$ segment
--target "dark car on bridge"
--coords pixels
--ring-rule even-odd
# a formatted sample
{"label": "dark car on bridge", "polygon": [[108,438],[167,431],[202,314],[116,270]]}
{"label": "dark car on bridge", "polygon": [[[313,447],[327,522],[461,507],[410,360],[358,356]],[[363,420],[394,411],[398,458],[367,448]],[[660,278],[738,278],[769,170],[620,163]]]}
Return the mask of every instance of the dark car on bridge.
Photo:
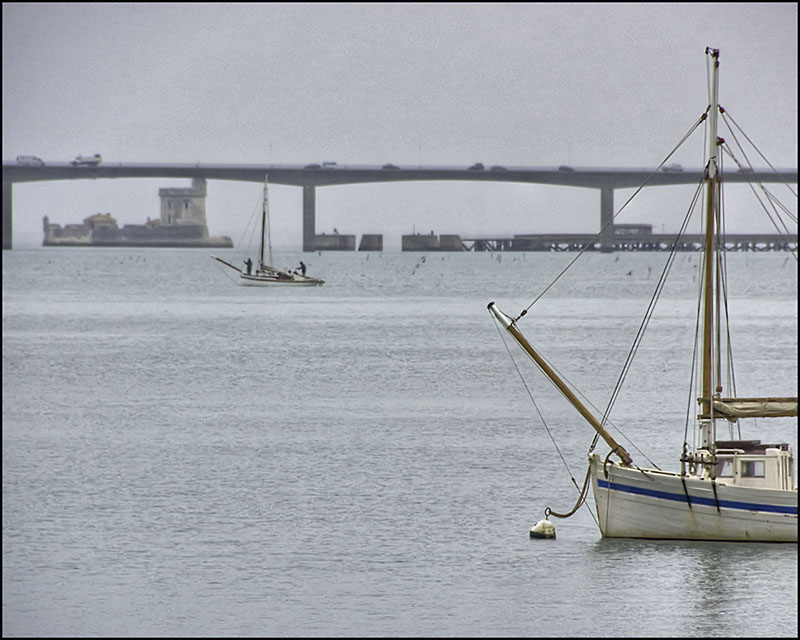
{"label": "dark car on bridge", "polygon": [[484,170],[484,165],[479,162],[469,167],[469,170]]}
{"label": "dark car on bridge", "polygon": [[304,167],[306,169],[321,169],[321,165],[315,163],[313,164],[309,164]]}
{"label": "dark car on bridge", "polygon": [[562,165],[557,169],[560,171],[574,171],[574,169],[570,166],[566,165]]}
{"label": "dark car on bridge", "polygon": [[393,164],[389,163],[382,166],[382,169],[387,170],[395,170],[399,169],[399,167]]}

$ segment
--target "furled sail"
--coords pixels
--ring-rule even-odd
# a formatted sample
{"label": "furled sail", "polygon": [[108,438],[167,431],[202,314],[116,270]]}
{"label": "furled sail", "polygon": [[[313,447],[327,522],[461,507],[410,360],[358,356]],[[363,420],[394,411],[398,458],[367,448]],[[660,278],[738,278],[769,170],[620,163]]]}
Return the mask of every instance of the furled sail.
{"label": "furled sail", "polygon": [[[790,397],[776,398],[769,397],[765,398],[714,398],[713,403],[713,411],[716,416],[723,417],[733,421],[742,418],[796,417],[798,413],[798,399]],[[709,415],[701,415],[700,418],[709,418]]]}

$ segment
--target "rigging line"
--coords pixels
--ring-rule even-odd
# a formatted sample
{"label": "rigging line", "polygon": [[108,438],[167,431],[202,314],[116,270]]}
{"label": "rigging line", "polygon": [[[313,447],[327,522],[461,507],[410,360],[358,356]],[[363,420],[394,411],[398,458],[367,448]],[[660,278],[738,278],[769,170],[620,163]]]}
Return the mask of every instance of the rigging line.
{"label": "rigging line", "polygon": [[773,196],[772,192],[762,184],[762,189],[773,206],[780,210],[793,222],[797,225],[798,219],[797,214],[790,211],[788,207],[774,195]]}
{"label": "rigging line", "polygon": [[[721,301],[723,306],[726,332],[726,343],[728,384],[732,392],[732,396],[736,397],[735,379],[733,367],[732,348],[732,343],[730,325],[730,318],[728,300],[728,283],[727,252],[723,250],[718,252],[717,259],[717,269],[720,286]],[[720,213],[717,242],[721,245],[721,241],[727,234],[727,218],[725,208],[725,200],[723,196],[723,191],[726,184],[720,183]],[[719,317],[717,322],[721,324],[723,318]]]}
{"label": "rigging line", "polygon": [[[592,408],[597,415],[601,414],[600,410],[574,383],[539,351],[539,356],[577,395],[581,397],[585,404]],[[607,424],[613,426],[620,435],[628,444],[631,448],[636,450],[640,455],[648,460],[655,468],[659,468],[629,437],[623,432],[621,428],[608,419]],[[553,380],[545,375],[545,378],[561,395],[562,393]],[[596,434],[589,451],[594,449],[600,434]],[[541,368],[537,363],[537,367],[541,372]]]}
{"label": "rigging line", "polygon": [[[696,387],[699,383],[698,372],[698,363],[697,358],[699,351],[701,324],[700,320],[701,316],[702,302],[702,278],[697,278],[697,289],[694,342],[692,352],[692,361],[690,371],[688,395],[686,408],[686,412],[684,436],[684,445],[687,444],[688,438],[690,419],[693,404],[692,400],[693,396],[697,398],[698,392]],[[693,439],[693,448],[696,448],[696,429]],[[703,259],[700,262],[700,273],[702,273],[703,267]]]}
{"label": "rigging line", "polygon": [[[762,182],[757,180],[758,187],[766,196],[766,198],[771,204],[776,217],[780,220],[786,233],[790,233],[788,228],[781,218],[776,209],[776,203],[796,224],[797,218],[790,213],[788,209],[776,198],[772,195]],[[731,134],[738,147],[746,161],[746,165],[742,165],[734,155],[727,144],[722,145],[724,151],[736,164],[740,171],[753,170],[750,162],[745,151],[742,146],[736,138],[735,134],[731,129]],[[762,207],[779,234],[782,233],[775,222],[760,198],[756,192],[752,182],[748,182],[749,185],[759,203]]]}
{"label": "rigging line", "polygon": [[[720,181],[717,187],[718,196],[714,213],[715,222],[714,231],[714,243],[718,249],[714,254],[714,319],[713,323],[714,333],[712,347],[715,357],[711,375],[712,389],[717,390],[722,394],[722,343],[720,337],[722,329],[722,314],[720,310],[720,305],[722,301],[722,279],[724,264],[724,245],[723,240],[725,233],[723,222],[724,209],[723,204],[722,182]],[[724,159],[720,159],[719,170],[722,171]]]}
{"label": "rigging line", "polygon": [[798,219],[797,215],[791,212],[788,207],[769,191],[766,187],[762,187],[768,199],[772,205],[783,212],[790,220],[796,224],[798,223]]}
{"label": "rigging line", "polygon": [[692,362],[690,371],[689,390],[688,394],[684,436],[684,444],[687,444],[689,430],[690,418],[692,414],[692,398],[697,395],[696,385],[698,384],[698,380],[697,376],[698,368],[697,357],[699,349],[700,337],[700,323],[702,300],[702,288],[698,280],[698,292],[696,310],[696,321],[693,350],[692,351]]}
{"label": "rigging line", "polygon": [[[597,414],[601,416],[601,410],[582,392],[578,386],[571,382],[568,376],[562,372],[539,351],[539,355],[546,363],[583,401],[587,405]],[[632,449],[636,450],[640,455],[648,460],[655,468],[659,468],[625,433],[621,428],[609,419],[604,423],[613,427]],[[595,434],[592,444],[590,446],[589,451],[592,451],[596,445],[599,438],[599,434]],[[547,376],[544,376],[550,384],[561,393],[554,381]]]}
{"label": "rigging line", "polygon": [[[735,139],[736,137],[731,126],[727,121],[729,118],[736,128],[750,144],[756,152],[766,163],[777,176],[779,174],[775,168],[752,141],[738,124],[733,117],[728,114],[727,111],[720,107],[720,112],[723,116],[723,120],[726,121],[726,125]],[[786,181],[784,184],[795,197],[798,195]]]}
{"label": "rigging line", "polygon": [[514,321],[520,320],[556,283],[597,240],[631,202],[644,188],[665,164],[686,141],[702,123],[706,120],[709,108],[706,108],[706,110],[690,128],[662,161],[620,208],[600,230],[577,254],[567,265],[521,313]]}
{"label": "rigging line", "polygon": [[[602,419],[602,424],[612,424],[632,447],[649,460],[648,456],[643,452],[625,436],[624,432],[610,420],[610,414],[618,396],[621,391],[622,385],[634,358],[653,313],[655,305],[663,290],[667,276],[677,256],[678,241],[685,232],[701,193],[704,180],[699,183],[681,227],[673,243],[671,251],[645,316],[630,351],[611,398]],[[590,447],[590,451],[594,449],[600,436],[596,434]],[[685,432],[684,441],[688,430],[688,414]],[[696,352],[696,342],[692,353],[694,358]],[[692,371],[697,364],[693,360]],[[651,462],[657,468],[655,464]]]}
{"label": "rigging line", "polygon": [[[786,223],[778,211],[780,208],[788,218],[797,224],[797,217],[791,213],[787,207],[773,196],[769,190],[760,182],[758,182],[759,188],[765,195],[767,200],[772,206],[772,214],[764,203],[752,183],[748,183],[748,188],[752,191],[755,198],[774,228],[780,236],[791,235],[791,231]],[[748,169],[740,163],[725,145],[723,150],[739,167],[743,171]],[[790,250],[796,260],[797,260],[796,250]],[[780,222],[780,227],[776,220],[776,219]]]}
{"label": "rigging line", "polygon": [[[639,329],[636,336],[632,347],[627,359],[615,391],[615,396],[618,389],[620,388],[626,373],[632,363],[633,358],[644,334],[647,325],[653,314],[656,304],[665,285],[668,274],[673,264],[677,254],[676,249],[680,238],[684,233],[687,227],[702,188],[702,184],[700,184],[695,194],[691,205],[673,244],[664,269],[661,274],[652,298],[651,299],[642,324]],[[609,404],[606,415],[608,415],[613,404],[613,399]]]}
{"label": "rigging line", "polygon": [[506,349],[510,359],[541,421],[557,452],[569,474],[571,480],[575,486],[580,491],[576,482],[573,474],[566,460],[562,454],[549,428],[546,423],[540,410],[527,383],[510,350],[497,320],[490,312],[490,315],[493,319],[497,330]]}
{"label": "rigging line", "polygon": [[[261,200],[254,205],[254,206],[246,225],[240,236],[239,245],[240,251],[243,246],[246,254],[250,253],[253,242],[253,237],[256,232],[257,223],[256,225],[258,211]],[[246,236],[249,231],[249,237],[246,244],[244,242]]]}
{"label": "rigging line", "polygon": [[[756,180],[748,182],[752,187],[753,183],[757,184],[760,190],[765,194],[766,198],[773,207],[773,209],[781,209],[792,221],[797,222],[797,216],[791,213],[788,208],[780,200],[777,196],[773,195],[763,182]],[[738,148],[745,160],[744,164],[734,155],[728,144],[722,145],[723,150],[736,164],[740,172],[750,172],[754,171],[752,164],[749,160],[745,151],[736,138],[734,133],[731,130],[731,134]],[[779,215],[775,210],[776,216]]]}
{"label": "rigging line", "polygon": [[[649,323],[652,318],[655,308],[655,303],[660,296],[663,289],[663,285],[655,292],[654,297],[651,301],[651,306],[643,319],[639,332],[629,352],[628,357],[619,378],[602,420],[602,424],[613,424],[610,419],[610,414],[615,403],[621,391],[624,381],[628,374],[636,354],[641,344],[644,334]],[[666,265],[663,275],[664,279],[674,262],[674,257]],[[619,427],[614,426],[619,432]],[[657,469],[657,465],[651,462]],[[633,445],[640,452],[639,448]],[[630,441],[626,436],[626,440]]]}
{"label": "rigging line", "polygon": [[[728,382],[732,397],[737,397],[733,352],[733,348],[729,308],[728,283],[727,251],[719,251],[717,258],[717,269],[719,276],[721,293],[725,322],[726,348],[726,363]],[[725,208],[725,199],[722,193],[725,187],[724,181],[720,186],[720,216],[718,232],[723,238],[726,234],[726,226],[727,218]],[[739,440],[742,438],[741,429],[741,421],[736,420]],[[729,434],[732,430],[732,424],[728,423]],[[721,380],[716,383],[721,386]],[[717,322],[722,322],[720,317]],[[722,354],[719,354],[720,359]]]}
{"label": "rigging line", "polygon": [[233,278],[229,272],[229,270],[224,268],[218,263],[217,266],[220,270],[225,276],[227,278],[233,282],[238,284],[236,280]]}
{"label": "rigging line", "polygon": [[[775,208],[776,204],[780,207],[793,222],[797,223],[797,219],[796,215],[792,215],[786,207],[766,189],[765,185],[759,181],[757,181],[759,188],[763,191],[766,196],[768,201],[772,204],[776,217],[781,218]],[[747,168],[752,170],[752,166],[742,145],[739,141],[733,129],[726,120],[726,124],[730,133],[738,148],[741,152],[747,163]],[[723,148],[726,152],[734,161],[742,172],[747,169],[733,156],[733,154],[726,144]],[[763,154],[758,153],[770,167],[775,175],[777,175],[775,168],[764,158]],[[789,187],[794,196],[797,197],[797,194]],[[781,219],[787,233],[789,233],[788,229]],[[760,204],[764,207],[757,195],[756,196]],[[751,145],[755,146],[748,138]],[[788,183],[784,183],[788,188]],[[740,131],[742,130],[737,125]],[[742,132],[743,135],[747,136]],[[774,220],[773,225],[775,226]],[[752,182],[751,187],[752,190]]]}
{"label": "rigging line", "polygon": [[703,181],[701,181],[697,189],[674,242],[646,311],[628,354],[602,419],[602,423],[605,424],[618,397],[645,333],[667,280],[668,275],[676,259],[678,242],[680,238],[684,233],[687,227],[702,191]]}
{"label": "rigging line", "polygon": [[[723,262],[720,267],[721,271],[722,303],[724,312],[725,324],[725,334],[726,338],[725,343],[727,377],[731,397],[737,397],[738,395],[736,384],[733,351],[733,344],[731,331],[728,298],[727,263],[725,252],[720,252],[724,255],[719,259]],[[741,431],[741,421],[737,419],[736,424],[740,439],[742,438]],[[733,425],[729,422],[729,429]]]}

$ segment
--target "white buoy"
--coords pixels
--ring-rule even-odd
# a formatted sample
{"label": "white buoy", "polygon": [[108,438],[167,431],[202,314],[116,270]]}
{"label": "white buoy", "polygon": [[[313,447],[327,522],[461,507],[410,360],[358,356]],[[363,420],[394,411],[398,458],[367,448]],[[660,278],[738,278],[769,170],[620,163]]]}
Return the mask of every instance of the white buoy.
{"label": "white buoy", "polygon": [[538,522],[530,529],[530,538],[552,539],[556,539],[556,533],[554,525],[549,520],[545,519]]}

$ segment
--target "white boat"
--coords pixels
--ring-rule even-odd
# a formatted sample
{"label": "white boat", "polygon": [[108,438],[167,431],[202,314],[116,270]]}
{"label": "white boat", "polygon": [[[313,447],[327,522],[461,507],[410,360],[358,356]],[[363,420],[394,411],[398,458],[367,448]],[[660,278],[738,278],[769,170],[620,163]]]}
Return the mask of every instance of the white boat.
{"label": "white boat", "polygon": [[[265,178],[262,211],[260,247],[259,259],[254,270],[252,260],[248,258],[245,262],[246,268],[242,269],[219,257],[211,256],[216,260],[239,273],[239,284],[246,286],[320,286],[324,284],[324,280],[306,276],[306,265],[301,260],[299,268],[291,271],[279,269],[273,266],[270,232],[268,188],[268,177]],[[265,261],[265,247],[268,254],[268,262]]]}
{"label": "white boat", "polygon": [[[489,303],[491,314],[597,433],[589,450],[586,480],[573,511],[560,515],[547,508],[544,514],[568,518],[587,500],[589,482],[592,487],[599,529],[602,537],[687,540],[797,542],[797,496],[791,447],[786,443],[718,439],[717,430],[749,418],[797,418],[797,397],[728,397],[736,394],[724,392],[721,360],[727,347],[723,329],[727,329],[727,295],[724,253],[721,156],[732,152],[717,132],[719,115],[725,113],[718,103],[719,50],[707,49],[710,70],[710,105],[702,121],[707,120],[707,132],[705,176],[697,192],[705,188],[704,243],[701,287],[697,308],[701,338],[697,339],[699,372],[691,372],[692,382],[698,385],[697,407],[690,407],[686,415],[695,414],[696,437],[694,446],[684,442],[679,472],[637,465],[628,451],[608,432],[608,414],[599,418],[579,398],[577,393],[525,338],[518,326],[530,307],[514,318]],[[600,437],[610,447],[606,456],[594,451]],[[654,425],[659,429],[669,429],[654,416]],[[794,420],[791,437],[796,437],[797,425]],[[684,431],[684,424],[674,426]]]}

